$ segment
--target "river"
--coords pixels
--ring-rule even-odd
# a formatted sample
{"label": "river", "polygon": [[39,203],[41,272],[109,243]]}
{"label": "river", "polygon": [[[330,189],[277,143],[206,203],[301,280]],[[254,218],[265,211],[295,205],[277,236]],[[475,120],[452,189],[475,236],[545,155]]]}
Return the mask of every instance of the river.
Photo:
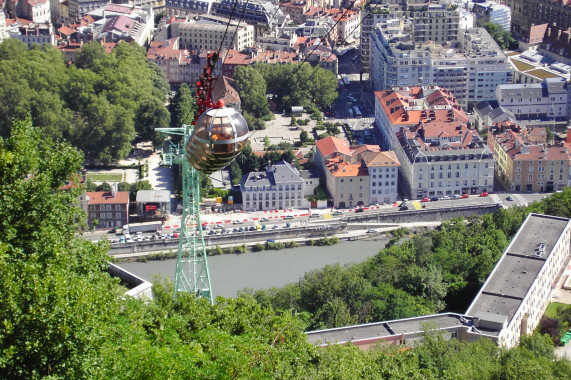
{"label": "river", "polygon": [[[266,289],[274,286],[279,287],[289,283],[297,282],[307,271],[322,268],[329,264],[342,264],[362,262],[367,258],[375,255],[388,242],[384,240],[367,241],[362,240],[350,242],[341,242],[332,246],[310,247],[300,247],[275,251],[250,252],[243,254],[228,254],[208,257],[213,295],[229,298],[236,296],[239,290],[246,288],[251,288],[255,290]],[[137,262],[122,263],[118,265],[150,282],[155,273],[173,280],[176,263],[175,259],[161,261]]]}

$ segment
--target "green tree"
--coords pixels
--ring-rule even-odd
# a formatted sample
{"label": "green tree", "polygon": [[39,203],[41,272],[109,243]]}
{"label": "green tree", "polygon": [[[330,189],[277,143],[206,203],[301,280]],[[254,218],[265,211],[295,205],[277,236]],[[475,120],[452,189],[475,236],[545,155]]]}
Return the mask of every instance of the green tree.
{"label": "green tree", "polygon": [[194,117],[195,109],[195,103],[194,98],[188,85],[183,83],[179,86],[178,90],[175,95],[171,104],[171,127],[179,127],[184,124],[189,124],[193,121]]}

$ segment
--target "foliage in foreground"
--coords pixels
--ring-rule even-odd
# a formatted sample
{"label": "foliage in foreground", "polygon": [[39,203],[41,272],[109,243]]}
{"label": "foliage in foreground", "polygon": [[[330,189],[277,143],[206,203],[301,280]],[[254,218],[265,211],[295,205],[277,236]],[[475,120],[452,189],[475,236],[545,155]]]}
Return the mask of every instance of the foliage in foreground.
{"label": "foliage in foreground", "polygon": [[120,296],[118,282],[107,275],[106,245],[95,245],[74,234],[84,217],[76,206],[77,192],[57,191],[80,167],[81,155],[67,144],[54,143],[42,138],[29,122],[15,122],[10,140],[0,140],[0,290],[0,375],[7,379],[86,379],[228,379],[232,378],[303,379],[557,379],[571,378],[571,364],[565,360],[554,360],[549,338],[536,335],[523,340],[522,347],[503,351],[485,339],[472,344],[446,340],[437,335],[427,334],[423,346],[403,351],[394,348],[376,349],[364,352],[351,345],[320,348],[310,345],[303,332],[311,321],[311,315],[290,309],[277,313],[248,296],[227,300],[219,298],[214,306],[189,294],[182,294],[175,303],[172,298],[172,284],[157,283],[154,288],[155,300],[148,303]]}

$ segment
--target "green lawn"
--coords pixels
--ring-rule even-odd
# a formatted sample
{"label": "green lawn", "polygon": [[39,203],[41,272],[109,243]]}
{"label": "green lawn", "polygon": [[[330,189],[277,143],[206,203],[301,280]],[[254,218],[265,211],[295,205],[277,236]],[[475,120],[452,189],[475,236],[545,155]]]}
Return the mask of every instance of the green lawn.
{"label": "green lawn", "polygon": [[532,70],[527,72],[527,74],[532,75],[536,77],[541,79],[550,78],[556,78],[559,76],[542,69],[535,69],[537,70]]}
{"label": "green lawn", "polygon": [[89,173],[91,174],[87,174],[87,180],[89,180],[93,182],[121,182],[123,179],[123,174],[121,173]]}
{"label": "green lawn", "polygon": [[571,305],[555,302],[549,304],[544,314],[546,316],[550,318],[557,318],[557,308],[562,306],[564,310],[565,309],[571,308]]}
{"label": "green lawn", "polygon": [[515,59],[512,59],[513,64],[516,66],[519,71],[526,71],[534,68],[535,67],[531,65]]}

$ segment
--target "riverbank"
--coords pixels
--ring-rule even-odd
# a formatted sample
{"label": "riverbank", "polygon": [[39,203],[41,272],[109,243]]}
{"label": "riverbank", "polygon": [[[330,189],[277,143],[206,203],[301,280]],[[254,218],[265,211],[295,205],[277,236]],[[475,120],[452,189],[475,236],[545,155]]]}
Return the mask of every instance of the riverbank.
{"label": "riverbank", "polygon": [[[388,240],[395,236],[390,233],[401,228],[407,231],[407,234],[417,234],[440,225],[440,222],[426,222],[422,223],[405,223],[400,226],[393,225],[386,227],[375,225],[376,232],[372,233],[368,233],[369,229],[356,229],[334,235],[329,237],[313,238],[275,239],[260,241],[254,241],[238,244],[225,244],[207,247],[207,255],[212,256],[227,254],[240,254],[248,252],[257,252],[267,250],[277,250],[308,246],[316,246],[331,245],[326,240],[334,238],[337,240],[334,244],[340,241],[355,241],[362,240],[369,241]],[[177,255],[177,248],[166,251],[158,251],[140,252],[112,255],[113,263],[120,263],[138,261],[143,262],[155,260],[175,259]]]}

